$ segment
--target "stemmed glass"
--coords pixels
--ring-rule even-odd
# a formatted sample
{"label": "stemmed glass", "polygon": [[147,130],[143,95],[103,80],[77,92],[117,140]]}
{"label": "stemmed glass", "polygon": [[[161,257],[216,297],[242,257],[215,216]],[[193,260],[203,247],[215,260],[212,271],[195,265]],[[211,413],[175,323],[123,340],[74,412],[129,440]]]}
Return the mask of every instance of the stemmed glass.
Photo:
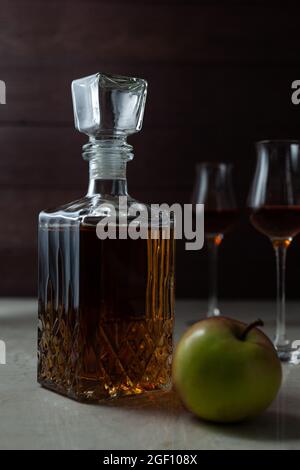
{"label": "stemmed glass", "polygon": [[292,362],[298,360],[298,351],[293,351],[289,340],[286,334],[285,303],[285,270],[287,249],[296,234],[300,232],[300,141],[285,140],[283,141],[261,141],[256,144],[257,156],[257,162],[254,177],[249,195],[248,204],[251,209],[250,220],[254,227],[269,238],[275,250],[277,269],[277,313],[276,332],[274,343],[281,360]]}
{"label": "stemmed glass", "polygon": [[204,204],[204,225],[206,242],[208,247],[209,255],[209,295],[207,316],[211,317],[220,315],[220,311],[218,307],[217,286],[217,272],[218,250],[224,236],[237,220],[238,215],[238,211],[232,184],[232,164],[228,163],[212,162],[205,162],[197,165],[195,182],[192,200],[193,204],[201,203]]}

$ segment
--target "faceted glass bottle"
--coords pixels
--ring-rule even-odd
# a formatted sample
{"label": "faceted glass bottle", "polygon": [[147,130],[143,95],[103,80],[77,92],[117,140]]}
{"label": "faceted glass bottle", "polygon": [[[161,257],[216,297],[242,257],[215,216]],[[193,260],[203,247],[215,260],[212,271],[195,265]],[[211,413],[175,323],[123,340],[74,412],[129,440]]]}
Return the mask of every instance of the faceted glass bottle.
{"label": "faceted glass bottle", "polygon": [[[174,309],[174,247],[173,226],[165,227],[158,215],[159,222],[152,230],[152,236],[145,239],[99,239],[96,232],[98,222],[112,215],[114,208],[117,216],[127,216],[129,225],[131,220],[130,207],[139,205],[150,213],[150,208],[132,199],[127,193],[126,163],[133,158],[132,147],[126,143],[126,136],[141,130],[147,87],[147,83],[140,79],[100,74],[73,81],[72,90],[76,129],[89,135],[89,143],[83,147],[83,157],[90,162],[90,181],[87,195],[81,199],[52,210],[42,211],[39,217],[39,317],[38,340],[38,380],[41,385],[76,399],[95,401],[152,390],[168,388],[171,380],[171,364]],[[127,197],[127,208],[119,210],[119,196]],[[117,230],[124,227],[117,223]]]}

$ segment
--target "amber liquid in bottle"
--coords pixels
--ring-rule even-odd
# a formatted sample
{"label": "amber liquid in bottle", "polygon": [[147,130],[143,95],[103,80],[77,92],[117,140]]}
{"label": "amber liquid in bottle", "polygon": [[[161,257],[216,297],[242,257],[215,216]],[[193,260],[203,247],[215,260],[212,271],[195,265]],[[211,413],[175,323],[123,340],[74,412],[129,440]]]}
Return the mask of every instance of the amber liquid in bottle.
{"label": "amber liquid in bottle", "polygon": [[170,383],[174,305],[174,239],[162,239],[163,229],[158,229],[158,239],[101,240],[97,237],[95,226],[81,226],[40,230],[40,251],[43,255],[40,270],[40,292],[45,292],[39,298],[39,381],[45,386],[80,400],[95,400],[168,387]]}

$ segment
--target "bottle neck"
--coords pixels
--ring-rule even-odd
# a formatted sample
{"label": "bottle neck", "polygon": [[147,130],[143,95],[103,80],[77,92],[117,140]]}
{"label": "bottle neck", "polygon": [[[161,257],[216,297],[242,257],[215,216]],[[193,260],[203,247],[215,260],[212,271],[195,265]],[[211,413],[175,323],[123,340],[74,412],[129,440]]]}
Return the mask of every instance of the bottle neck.
{"label": "bottle neck", "polygon": [[90,196],[96,195],[109,196],[128,196],[127,189],[127,182],[126,178],[124,179],[91,179],[90,177],[87,195]]}
{"label": "bottle neck", "polygon": [[89,142],[83,146],[83,158],[89,161],[89,181],[88,196],[97,194],[114,196],[121,195],[127,195],[127,187],[126,170],[127,162],[133,159],[132,148],[126,141],[126,138],[122,137],[114,138],[106,138],[99,139],[91,138]]}

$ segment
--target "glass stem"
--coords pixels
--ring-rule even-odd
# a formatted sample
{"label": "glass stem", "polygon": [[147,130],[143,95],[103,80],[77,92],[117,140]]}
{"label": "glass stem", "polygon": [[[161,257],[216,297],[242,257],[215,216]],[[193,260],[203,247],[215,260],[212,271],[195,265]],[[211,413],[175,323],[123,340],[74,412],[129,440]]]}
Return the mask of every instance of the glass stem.
{"label": "glass stem", "polygon": [[209,254],[209,290],[208,311],[207,316],[210,317],[221,315],[218,306],[217,286],[218,280],[218,248],[222,240],[222,235],[213,235],[207,237],[208,250]]}
{"label": "glass stem", "polygon": [[289,341],[286,336],[286,330],[285,307],[285,281],[286,259],[287,248],[290,242],[286,240],[281,240],[279,241],[273,241],[273,246],[275,250],[276,258],[277,280],[277,312],[276,329],[276,333],[274,343],[275,346],[278,351],[279,355],[283,354],[288,351],[289,347]]}

